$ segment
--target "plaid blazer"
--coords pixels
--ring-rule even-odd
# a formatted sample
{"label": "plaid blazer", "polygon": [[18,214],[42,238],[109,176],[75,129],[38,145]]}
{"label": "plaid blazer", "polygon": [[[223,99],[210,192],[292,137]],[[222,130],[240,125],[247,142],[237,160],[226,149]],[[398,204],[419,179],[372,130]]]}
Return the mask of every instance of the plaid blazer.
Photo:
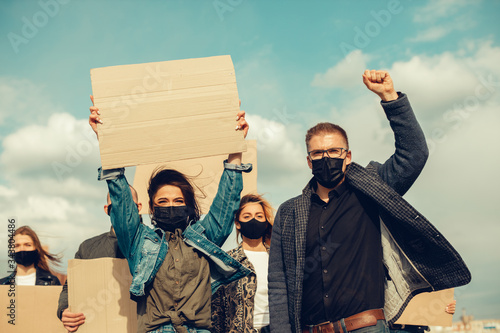
{"label": "plaid blazer", "polygon": [[[386,282],[384,311],[388,322],[393,323],[399,318],[409,301],[416,295],[422,292],[440,290],[467,284],[471,279],[470,272],[458,253],[435,227],[413,207],[402,198],[421,172],[428,155],[424,136],[404,95],[400,95],[399,99],[390,105],[383,105],[396,139],[396,153],[383,164],[372,162],[365,168],[355,163],[351,163],[346,172],[345,180],[353,190],[362,192],[373,200],[378,206],[381,223],[381,238],[383,250],[383,261],[389,276]],[[273,227],[269,266],[269,299],[271,326],[271,332],[301,332],[301,309],[303,286],[307,227],[312,191],[309,183],[300,195],[282,204],[277,213]]]}

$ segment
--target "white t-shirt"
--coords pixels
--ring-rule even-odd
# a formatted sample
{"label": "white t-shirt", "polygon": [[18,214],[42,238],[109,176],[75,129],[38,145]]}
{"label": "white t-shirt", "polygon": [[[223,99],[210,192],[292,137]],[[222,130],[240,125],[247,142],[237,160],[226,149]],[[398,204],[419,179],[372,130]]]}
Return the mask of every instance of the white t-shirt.
{"label": "white t-shirt", "polygon": [[16,275],[15,280],[16,285],[29,285],[34,286],[36,281],[36,272],[34,272],[34,273],[22,276]]}
{"label": "white t-shirt", "polygon": [[265,326],[269,325],[268,287],[267,277],[268,273],[268,266],[269,256],[266,251],[254,251],[244,250],[244,253],[252,264],[255,270],[257,279],[257,288],[254,303],[254,329],[259,329]]}

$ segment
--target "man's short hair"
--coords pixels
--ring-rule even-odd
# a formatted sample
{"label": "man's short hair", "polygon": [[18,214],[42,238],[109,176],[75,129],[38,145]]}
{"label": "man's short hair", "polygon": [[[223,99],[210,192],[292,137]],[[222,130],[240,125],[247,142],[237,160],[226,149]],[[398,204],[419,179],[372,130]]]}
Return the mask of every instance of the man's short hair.
{"label": "man's short hair", "polygon": [[347,135],[344,129],[338,125],[327,122],[322,122],[309,129],[306,134],[305,140],[307,149],[309,147],[309,143],[312,137],[316,135],[328,134],[332,133],[335,134],[339,134],[345,139],[347,147],[344,148],[350,149],[349,148],[349,144]]}
{"label": "man's short hair", "polygon": [[[138,193],[137,192],[133,186],[129,184],[129,185],[134,202],[139,203]],[[107,202],[111,202],[110,197],[109,191],[107,194]]]}

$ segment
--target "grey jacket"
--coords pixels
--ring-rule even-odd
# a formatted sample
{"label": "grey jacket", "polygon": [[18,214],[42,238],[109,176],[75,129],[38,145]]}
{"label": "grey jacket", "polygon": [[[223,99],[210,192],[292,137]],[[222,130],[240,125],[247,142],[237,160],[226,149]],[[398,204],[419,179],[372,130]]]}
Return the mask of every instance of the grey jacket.
{"label": "grey jacket", "polygon": [[[388,322],[392,323],[397,320],[412,297],[422,292],[445,289],[467,284],[471,278],[469,271],[458,253],[430,222],[401,197],[412,185],[422,170],[428,156],[428,151],[424,136],[405,95],[401,93],[398,100],[382,104],[395,136],[396,152],[383,164],[372,162],[365,168],[355,163],[351,163],[347,170],[345,181],[356,191],[360,191],[369,197],[378,205],[381,222],[381,238],[383,250],[383,262],[387,269],[389,277],[386,282],[384,311]],[[300,195],[282,204],[278,210],[273,229],[269,263],[269,284],[271,332],[301,332],[301,303],[305,260],[306,234],[312,191],[309,183]]]}

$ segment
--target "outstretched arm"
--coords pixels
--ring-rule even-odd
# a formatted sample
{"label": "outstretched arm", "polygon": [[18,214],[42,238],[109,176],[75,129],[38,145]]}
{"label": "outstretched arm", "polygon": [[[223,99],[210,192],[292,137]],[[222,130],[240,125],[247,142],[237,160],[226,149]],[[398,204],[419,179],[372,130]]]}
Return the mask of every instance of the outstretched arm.
{"label": "outstretched arm", "polygon": [[428,158],[428,150],[424,134],[417,120],[406,95],[402,93],[397,93],[394,88],[392,79],[388,73],[384,71],[367,70],[363,75],[363,81],[369,90],[377,94],[382,100],[381,104],[393,130],[395,141],[395,153],[382,164],[375,162],[369,163],[377,168],[378,173],[384,181],[401,195],[407,192],[421,172]]}

